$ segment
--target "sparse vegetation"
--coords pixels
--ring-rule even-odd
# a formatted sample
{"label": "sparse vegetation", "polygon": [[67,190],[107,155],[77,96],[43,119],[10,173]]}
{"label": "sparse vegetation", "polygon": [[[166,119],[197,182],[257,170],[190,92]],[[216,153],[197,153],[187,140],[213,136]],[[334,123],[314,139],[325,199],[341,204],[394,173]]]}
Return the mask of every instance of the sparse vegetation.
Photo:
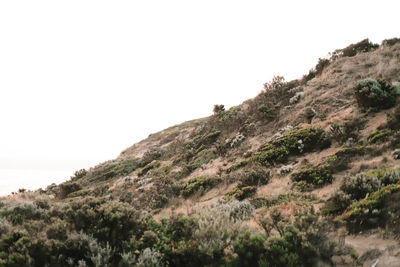
{"label": "sparse vegetation", "polygon": [[[125,150],[118,159],[105,162],[92,168],[77,170],[69,181],[31,192],[22,188],[8,197],[0,198],[0,266],[304,266],[345,264],[352,266],[365,264],[367,256],[349,247],[351,240],[343,241],[347,230],[356,236],[361,230],[365,239],[372,232],[381,234],[392,241],[400,235],[400,171],[398,165],[400,141],[400,107],[393,107],[400,92],[397,59],[399,52],[399,38],[384,40],[380,49],[370,54],[358,55],[376,50],[378,46],[366,40],[334,52],[329,58],[319,59],[318,64],[300,80],[286,81],[282,76],[275,76],[256,97],[225,111],[224,105],[215,105],[212,116],[183,123],[151,135],[145,141]],[[386,81],[380,78],[360,80],[354,87],[356,80],[365,77],[387,77]],[[360,110],[355,108],[353,98],[355,92]],[[385,253],[396,251],[385,247]],[[387,111],[387,124],[384,118]]]}

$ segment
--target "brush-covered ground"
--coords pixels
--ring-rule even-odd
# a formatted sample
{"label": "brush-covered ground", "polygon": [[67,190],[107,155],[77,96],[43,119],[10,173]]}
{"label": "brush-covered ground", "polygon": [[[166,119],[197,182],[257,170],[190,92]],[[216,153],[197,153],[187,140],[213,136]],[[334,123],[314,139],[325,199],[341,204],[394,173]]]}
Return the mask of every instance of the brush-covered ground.
{"label": "brush-covered ground", "polygon": [[400,39],[394,38],[377,45],[365,40],[334,52],[326,59],[320,59],[316,67],[300,79],[287,82],[281,77],[275,77],[258,96],[228,110],[222,105],[216,105],[212,116],[183,123],[152,135],[122,152],[117,159],[105,162],[88,170],[78,170],[70,181],[33,192],[21,189],[18,193],[0,199],[0,266],[372,266],[400,266],[400,130],[400,83]]}

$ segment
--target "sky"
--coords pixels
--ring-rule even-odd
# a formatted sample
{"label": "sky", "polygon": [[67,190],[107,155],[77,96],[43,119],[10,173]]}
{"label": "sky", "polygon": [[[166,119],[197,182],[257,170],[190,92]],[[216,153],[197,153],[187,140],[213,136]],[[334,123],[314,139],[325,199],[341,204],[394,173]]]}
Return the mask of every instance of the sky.
{"label": "sky", "polygon": [[69,171],[117,157],[121,151],[153,133],[183,121],[211,115],[214,104],[223,104],[227,107],[239,104],[249,98],[256,96],[274,75],[282,75],[288,80],[299,78],[330,52],[366,38],[378,43],[386,38],[399,37],[399,1],[237,1],[233,0],[135,1],[74,1],[0,1],[0,168],[43,168]]}

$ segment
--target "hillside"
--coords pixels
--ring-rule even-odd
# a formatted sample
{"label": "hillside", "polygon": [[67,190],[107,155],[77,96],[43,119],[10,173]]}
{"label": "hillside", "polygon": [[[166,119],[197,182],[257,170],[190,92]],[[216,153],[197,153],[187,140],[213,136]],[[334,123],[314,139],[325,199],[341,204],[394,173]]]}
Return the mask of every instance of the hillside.
{"label": "hillside", "polygon": [[124,150],[117,159],[105,162],[88,170],[80,170],[67,182],[34,192],[22,191],[0,199],[0,266],[372,266],[400,266],[400,105],[400,38],[384,40],[379,46],[366,40],[335,51],[327,59],[320,59],[317,65],[299,80],[287,81],[278,76],[264,85],[264,90],[257,96],[227,110],[220,104],[215,106],[212,116],[182,123],[151,135],[146,139]]}

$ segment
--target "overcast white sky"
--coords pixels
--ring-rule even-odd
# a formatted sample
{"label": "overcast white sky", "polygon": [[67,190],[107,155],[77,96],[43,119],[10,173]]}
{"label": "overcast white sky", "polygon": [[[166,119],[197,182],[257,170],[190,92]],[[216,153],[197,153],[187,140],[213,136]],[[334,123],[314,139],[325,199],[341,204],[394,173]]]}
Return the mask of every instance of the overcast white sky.
{"label": "overcast white sky", "polygon": [[276,74],[285,76],[287,80],[299,77],[315,65],[318,59],[329,52],[368,37],[377,43],[386,38],[400,37],[399,1],[217,1],[164,0],[156,1],[62,1],[51,0],[47,1],[0,1],[0,163],[20,159],[21,165],[48,159],[68,161],[85,160],[92,162],[115,158],[124,149],[154,132],[187,120],[210,115],[214,104],[220,103],[230,107],[256,95],[262,88],[263,83],[270,80]]}

